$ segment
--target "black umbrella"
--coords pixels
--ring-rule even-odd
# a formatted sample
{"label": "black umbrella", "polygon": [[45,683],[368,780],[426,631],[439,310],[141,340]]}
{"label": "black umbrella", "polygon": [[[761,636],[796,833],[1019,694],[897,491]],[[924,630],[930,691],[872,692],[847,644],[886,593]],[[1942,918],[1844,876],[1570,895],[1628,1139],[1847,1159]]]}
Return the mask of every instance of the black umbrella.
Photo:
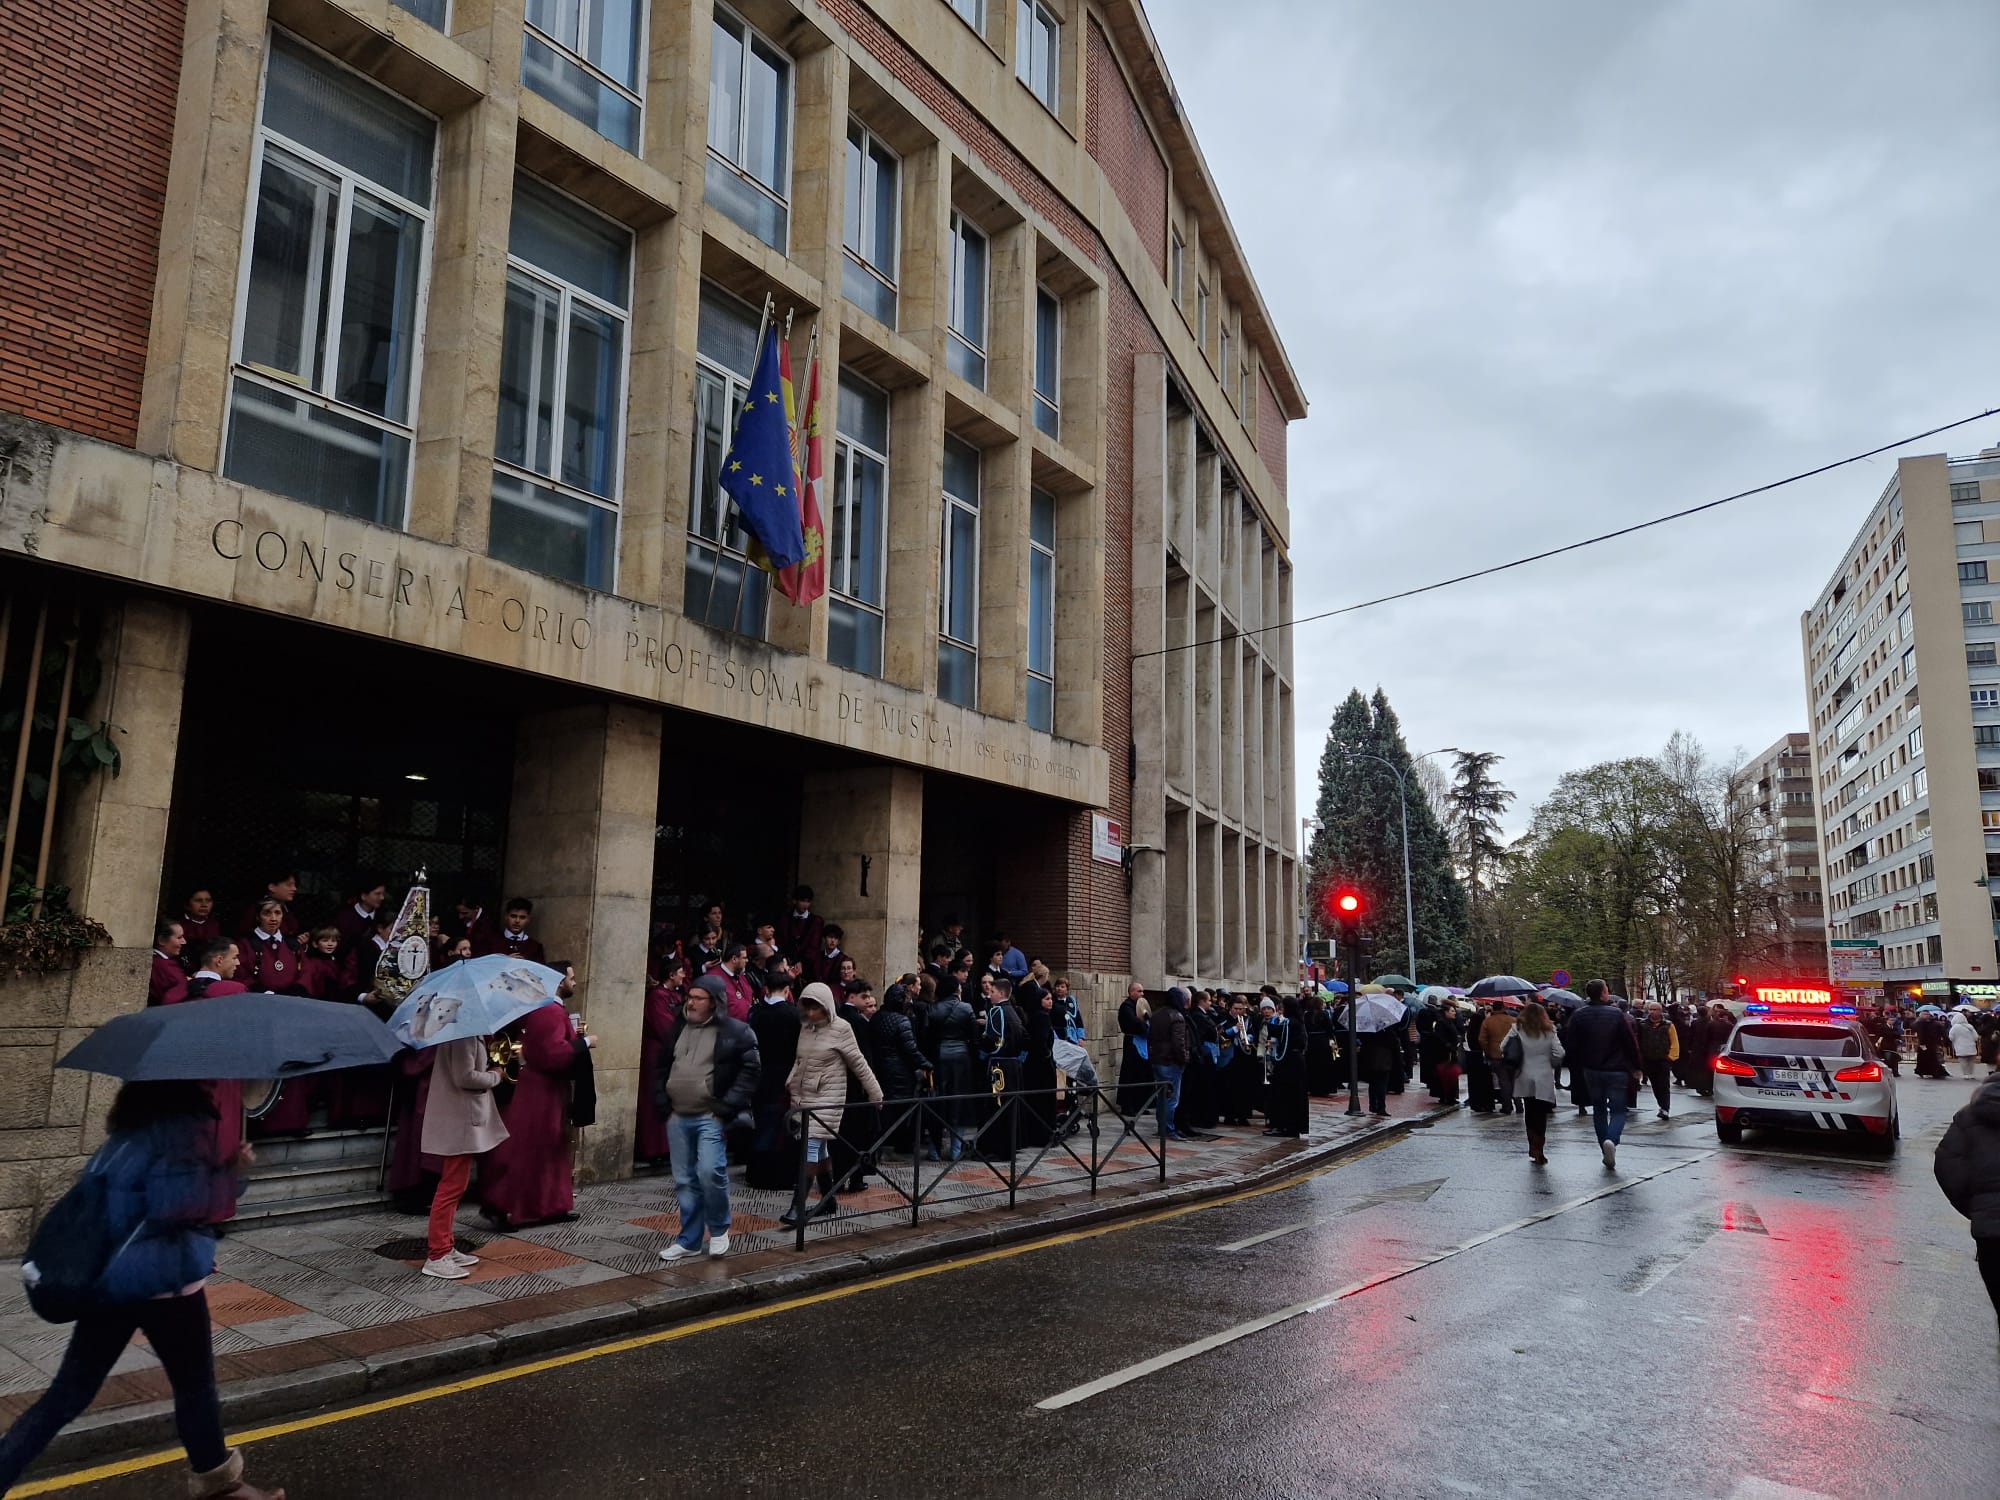
{"label": "black umbrella", "polygon": [[105,1074],[127,1080],[274,1079],[386,1062],[401,1049],[388,1028],[365,1007],[353,1004],[265,994],[241,994],[156,1007],[115,1017],[92,1033],[62,1058],[57,1066]]}
{"label": "black umbrella", "polygon": [[1513,996],[1532,996],[1538,994],[1538,988],[1535,984],[1515,976],[1505,975],[1495,975],[1480,979],[1467,990],[1467,998],[1478,1000],[1505,998]]}

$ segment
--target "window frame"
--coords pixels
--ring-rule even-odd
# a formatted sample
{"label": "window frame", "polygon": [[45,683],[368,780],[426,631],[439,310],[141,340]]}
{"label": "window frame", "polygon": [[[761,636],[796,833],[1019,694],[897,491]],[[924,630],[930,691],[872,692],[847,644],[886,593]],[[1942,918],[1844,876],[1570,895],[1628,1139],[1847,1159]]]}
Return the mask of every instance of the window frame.
{"label": "window frame", "polygon": [[[646,116],[645,84],[647,80],[650,30],[650,0],[635,0],[637,11],[635,71],[636,84],[630,87],[612,77],[603,67],[548,34],[522,14],[522,31],[632,103],[636,113],[634,142],[629,148],[581,120],[588,128],[620,149],[634,155],[640,154],[645,140]],[[603,5],[606,0],[574,0],[578,7],[578,31],[583,33],[591,8]],[[521,87],[543,98],[549,97],[529,87],[524,77]]]}
{"label": "window frame", "polygon": [[440,20],[433,22],[421,12],[413,8],[417,0],[389,0],[392,5],[449,37],[453,6],[453,0],[442,0]]}
{"label": "window frame", "polygon": [[[1023,721],[1040,732],[1053,734],[1055,725],[1056,636],[1055,627],[1057,581],[1056,518],[1061,502],[1053,492],[1031,485],[1030,494],[1030,524],[1028,529],[1030,582],[1027,627],[1029,637],[1024,655],[1024,675],[1026,679],[1048,684],[1049,722],[1045,725],[1035,724],[1032,715],[1031,698],[1024,693]],[[1035,649],[1034,637],[1038,628],[1033,608],[1032,570],[1036,556],[1046,557],[1049,581],[1045,630],[1047,641],[1047,671],[1039,672],[1034,669]],[[1032,513],[1038,498],[1048,501],[1050,513],[1049,542],[1045,545],[1035,539]]]}
{"label": "window frame", "polygon": [[[693,391],[696,425],[692,435],[691,464],[703,461],[703,440],[698,418],[703,372],[721,382],[724,410],[722,416],[723,448],[720,457],[726,455],[737,412],[748,391],[751,376],[737,372],[699,349],[698,342],[695,354],[696,377]],[[711,486],[721,508],[720,537],[711,537],[695,529],[697,490],[691,471],[689,490],[690,509],[684,528],[686,548],[706,548],[720,558],[725,555],[745,569],[740,578],[747,583],[752,565],[747,558],[747,532],[742,547],[730,545],[730,532],[743,529],[729,518],[734,514],[733,502],[720,491],[719,477],[711,476]],[[738,629],[744,606],[742,585],[727,626],[712,623],[712,609],[698,616],[687,611],[684,580],[681,602],[682,615],[697,624],[723,633],[768,642],[771,589],[768,582],[763,586],[761,615],[753,632]],[[750,311],[749,306],[716,283],[703,278],[700,286]]]}
{"label": "window frame", "polygon": [[958,327],[960,295],[965,281],[963,263],[964,236],[969,235],[977,238],[985,249],[981,261],[980,320],[983,339],[990,339],[992,260],[991,236],[957,207],[952,207],[949,223],[951,245],[948,274],[950,283],[947,301],[947,340],[956,342],[977,360],[981,379],[975,382],[960,371],[953,371],[982,391],[986,389],[986,375],[991,356],[989,343],[976,344]]}
{"label": "window frame", "polygon": [[[1016,0],[1015,56],[1015,78],[1052,114],[1059,115],[1062,93],[1061,87],[1063,18],[1043,0]],[[1043,93],[1031,75],[1032,44],[1035,30],[1046,26],[1049,42],[1047,81],[1047,94]]]}
{"label": "window frame", "polygon": [[[984,451],[947,432],[945,439],[947,450],[954,441],[976,456],[979,494],[968,500],[953,493],[947,483],[943,464],[940,458],[941,535],[937,637],[940,645],[961,649],[972,659],[971,703],[959,706],[977,708],[980,658],[979,641],[979,614],[981,591],[982,511],[984,482]],[[953,516],[955,511],[967,511],[972,517],[969,578],[970,608],[965,612],[970,624],[968,639],[951,634],[949,628],[953,599]]]}
{"label": "window frame", "polygon": [[636,290],[637,236],[632,230],[583,203],[545,179],[520,172],[514,181],[528,176],[539,189],[566,200],[574,211],[611,226],[626,238],[625,291],[629,306],[622,308],[515,254],[510,244],[505,257],[509,285],[518,271],[527,280],[559,290],[559,334],[554,363],[560,379],[557,399],[553,400],[549,448],[552,465],[560,469],[566,413],[571,309],[577,303],[619,321],[623,331],[620,343],[619,386],[605,440],[613,465],[612,496],[601,496],[567,481],[494,456],[493,469],[526,484],[552,489],[568,498],[611,512],[614,521],[610,546],[611,578],[601,587],[577,580],[570,580],[600,592],[615,593],[623,530],[623,487],[626,476],[625,450],[630,408],[633,312],[630,306]]}
{"label": "window frame", "polygon": [[1196,334],[1198,343],[1206,357],[1208,350],[1209,321],[1211,294],[1205,278],[1197,276],[1197,293]]}
{"label": "window frame", "polygon": [[[879,450],[835,426],[833,487],[828,526],[827,589],[830,598],[837,596],[842,603],[873,617],[877,633],[877,660],[882,661],[886,644],[886,605],[888,578],[887,540],[891,474],[889,449],[893,443],[893,402],[888,391],[850,372],[843,372],[839,379],[863,385],[882,400],[885,410],[885,443]],[[875,539],[875,572],[882,598],[876,602],[863,599],[845,586],[841,575],[848,562],[847,549],[831,546],[832,537],[847,535],[842,510],[851,516],[854,508],[854,461],[857,455],[880,464],[882,475],[880,522]],[[880,669],[871,674],[849,664],[836,663],[846,669],[880,677]]]}
{"label": "window frame", "polygon": [[[784,61],[784,134],[782,176],[785,180],[783,193],[759,180],[740,160],[723,156],[703,133],[706,158],[715,160],[750,188],[775,202],[784,211],[784,244],[771,247],[788,256],[794,206],[789,190],[796,161],[797,61],[789,51],[722,0],[715,0],[711,8],[711,27],[726,18],[740,28],[744,63],[738,75],[737,157],[746,156],[750,117],[747,107],[749,70],[753,37]],[[753,230],[744,229],[761,243],[766,243]],[[725,212],[731,223],[739,223]]]}
{"label": "window frame", "polygon": [[986,28],[986,19],[985,0],[964,0],[977,12],[976,16],[969,16],[961,6],[961,0],[944,0],[949,9],[984,39]]}
{"label": "window frame", "polygon": [[[851,133],[858,129],[863,137],[860,144],[864,181],[872,160],[869,147],[878,147],[894,163],[894,182],[891,192],[894,204],[892,243],[888,254],[892,265],[886,270],[870,261],[859,251],[846,243],[845,216],[845,193],[846,175],[843,169],[843,218],[842,247],[843,259],[851,263],[863,274],[873,278],[888,290],[898,317],[900,313],[900,259],[904,226],[901,193],[903,182],[903,157],[857,115],[850,112],[848,116],[848,144],[852,145]],[[864,201],[862,219],[866,223],[866,206]],[[888,326],[895,327],[898,319],[892,318]]]}
{"label": "window frame", "polygon": [[[405,468],[401,511],[394,528],[407,531],[416,467],[416,414],[420,401],[431,272],[436,240],[436,200],[440,175],[442,122],[437,116],[291,32],[276,26],[267,28],[259,73],[253,137],[254,158],[246,195],[240,244],[218,470],[225,464],[236,419],[234,389],[237,379],[249,375],[253,384],[369,426],[407,438],[409,450]],[[399,423],[350,405],[319,389],[328,380],[325,365],[338,372],[339,340],[332,336],[345,305],[347,260],[355,184],[363,180],[359,174],[270,129],[264,121],[273,40],[279,36],[308,53],[321,66],[343,70],[433,123],[429,172],[433,207],[419,206],[370,180],[370,191],[388,204],[419,217],[425,227],[412,315],[407,419]],[[327,348],[314,383],[307,385],[286,374],[244,361],[244,344],[257,219],[268,152],[274,140],[282,150],[342,182],[336,220],[334,258],[326,274],[331,288],[326,308]]]}
{"label": "window frame", "polygon": [[[1064,300],[1053,290],[1039,280],[1036,284],[1035,354],[1031,375],[1032,420],[1036,429],[1055,441],[1061,441],[1061,391],[1063,376]],[[1041,310],[1044,297],[1054,308],[1053,391],[1045,393],[1041,387]],[[1042,425],[1045,408],[1049,425]]]}
{"label": "window frame", "polygon": [[1962,583],[1988,583],[1988,562],[1983,559],[1958,561],[1958,580]]}
{"label": "window frame", "polygon": [[1169,265],[1169,287],[1171,299],[1176,307],[1185,308],[1186,241],[1178,226],[1170,226]]}

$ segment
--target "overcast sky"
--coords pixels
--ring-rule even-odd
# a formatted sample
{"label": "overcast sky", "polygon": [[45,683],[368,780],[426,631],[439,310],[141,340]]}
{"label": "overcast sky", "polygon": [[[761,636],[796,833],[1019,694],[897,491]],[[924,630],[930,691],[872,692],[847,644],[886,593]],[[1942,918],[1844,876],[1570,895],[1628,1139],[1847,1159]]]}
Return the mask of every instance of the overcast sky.
{"label": "overcast sky", "polygon": [[[1289,493],[1299,616],[1487,565],[1765,482],[1997,404],[1994,174],[2000,156],[2000,7],[1987,0],[1310,0],[1145,0],[1171,71],[1312,407],[1291,433]],[[1807,722],[1797,622],[1894,469],[1893,455],[1635,538],[1428,597],[1299,628],[1296,645],[1301,809],[1311,807],[1326,724],[1349,687],[1385,688],[1415,753],[1447,744],[1502,752],[1501,776],[1522,795],[1515,826],[1564,769],[1656,750],[1680,727],[1717,752],[1756,751]],[[1998,417],[1906,451],[1968,453],[2000,442]]]}

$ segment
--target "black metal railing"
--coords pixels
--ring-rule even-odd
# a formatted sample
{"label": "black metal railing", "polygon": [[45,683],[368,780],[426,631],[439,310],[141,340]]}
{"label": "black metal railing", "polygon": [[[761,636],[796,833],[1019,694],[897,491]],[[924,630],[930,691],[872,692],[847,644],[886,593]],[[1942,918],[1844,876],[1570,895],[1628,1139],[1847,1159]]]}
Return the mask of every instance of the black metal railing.
{"label": "black metal railing", "polygon": [[[1158,1083],[1145,1086],[1144,1106],[1129,1116],[1119,1112],[1115,1088],[1072,1086],[1066,1088],[923,1096],[791,1110],[787,1118],[798,1142],[798,1188],[801,1201],[807,1196],[815,1164],[810,1147],[813,1125],[821,1127],[823,1146],[843,1145],[848,1161],[830,1160],[837,1190],[842,1174],[861,1162],[903,1201],[896,1208],[864,1211],[879,1213],[908,1211],[910,1224],[917,1224],[943,1183],[962,1170],[991,1177],[991,1186],[941,1200],[956,1203],[1005,1191],[1009,1208],[1015,1206],[1023,1183],[1047,1158],[1066,1159],[1083,1169],[1093,1198],[1103,1178],[1147,1171],[1166,1181],[1166,1145],[1140,1128],[1157,1117]],[[882,1156],[890,1149],[908,1149],[908,1174]],[[795,1249],[804,1250],[811,1221],[802,1216],[794,1229]],[[935,1146],[938,1160],[929,1160],[927,1150]]]}

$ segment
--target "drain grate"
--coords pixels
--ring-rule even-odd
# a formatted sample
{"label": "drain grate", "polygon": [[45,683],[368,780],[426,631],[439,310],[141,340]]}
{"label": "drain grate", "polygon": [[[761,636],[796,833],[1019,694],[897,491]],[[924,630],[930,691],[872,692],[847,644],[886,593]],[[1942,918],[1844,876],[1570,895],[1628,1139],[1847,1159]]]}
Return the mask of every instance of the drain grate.
{"label": "drain grate", "polygon": [[[372,1253],[383,1258],[401,1261],[428,1259],[428,1238],[418,1237],[391,1240],[373,1248]],[[476,1242],[461,1234],[454,1239],[454,1247],[462,1253],[476,1253],[484,1242]]]}

